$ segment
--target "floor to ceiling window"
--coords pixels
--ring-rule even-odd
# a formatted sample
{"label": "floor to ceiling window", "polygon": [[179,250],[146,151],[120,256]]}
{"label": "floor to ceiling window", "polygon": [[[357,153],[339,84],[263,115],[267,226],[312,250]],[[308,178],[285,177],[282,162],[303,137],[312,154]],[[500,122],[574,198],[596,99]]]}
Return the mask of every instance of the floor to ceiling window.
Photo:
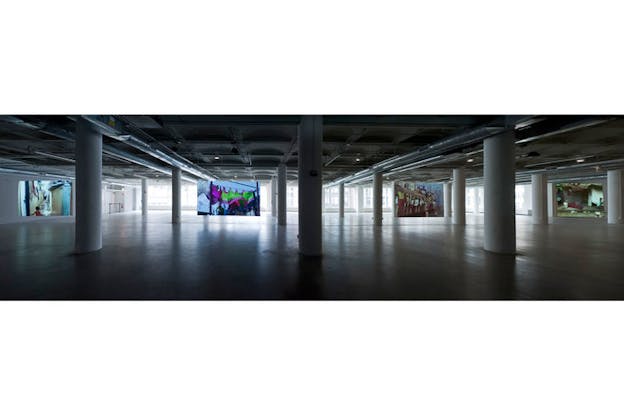
{"label": "floor to ceiling window", "polygon": [[[148,181],[148,209],[172,209],[172,186],[171,181]],[[183,209],[193,210],[197,208],[197,186],[195,183],[183,182],[181,188],[181,205]]]}

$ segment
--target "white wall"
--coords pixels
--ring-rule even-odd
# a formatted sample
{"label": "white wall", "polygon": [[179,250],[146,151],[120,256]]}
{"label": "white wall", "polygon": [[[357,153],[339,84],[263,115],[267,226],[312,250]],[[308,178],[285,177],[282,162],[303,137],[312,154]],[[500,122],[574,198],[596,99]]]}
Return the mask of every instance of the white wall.
{"label": "white wall", "polygon": [[[128,212],[136,210],[135,205],[135,188],[130,186],[124,186],[122,190],[110,189],[103,183],[102,200],[102,211],[103,215],[114,214],[116,209],[120,208],[120,212]],[[111,204],[121,204],[113,206],[111,212]]]}
{"label": "white wall", "polygon": [[[19,219],[18,212],[19,205],[18,198],[18,186],[19,178],[7,175],[0,175],[0,195],[3,195],[0,199],[0,223],[13,222]],[[14,198],[10,197],[14,194]]]}

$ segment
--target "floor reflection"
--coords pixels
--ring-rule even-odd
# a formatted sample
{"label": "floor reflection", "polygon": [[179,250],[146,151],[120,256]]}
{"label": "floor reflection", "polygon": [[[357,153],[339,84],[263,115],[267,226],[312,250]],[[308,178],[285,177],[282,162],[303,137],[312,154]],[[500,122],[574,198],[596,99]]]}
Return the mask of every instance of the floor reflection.
{"label": "floor reflection", "polygon": [[287,226],[277,226],[272,216],[248,219],[205,217],[185,212],[181,225],[171,225],[169,212],[149,212],[146,218],[139,213],[107,216],[103,223],[103,250],[73,257],[74,223],[49,221],[0,225],[0,298],[5,299],[624,299],[624,282],[621,278],[624,227],[585,222],[559,222],[550,226],[536,227],[519,217],[517,227],[518,256],[497,255],[483,250],[483,220],[468,218],[467,226],[453,226],[444,219],[400,219],[378,227],[372,226],[372,214],[346,214],[344,219],[328,214],[324,215],[323,256],[319,258],[303,258],[298,252],[296,214],[289,213]]}
{"label": "floor reflection", "polygon": [[288,298],[295,299],[323,299],[323,257],[308,257],[300,255],[298,263],[298,276],[296,280],[295,292]]}

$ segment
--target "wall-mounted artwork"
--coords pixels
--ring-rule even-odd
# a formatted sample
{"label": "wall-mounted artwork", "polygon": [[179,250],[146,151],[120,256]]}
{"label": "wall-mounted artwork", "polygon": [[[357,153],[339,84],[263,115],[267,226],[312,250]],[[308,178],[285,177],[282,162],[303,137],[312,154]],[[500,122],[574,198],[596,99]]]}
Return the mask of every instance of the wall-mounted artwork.
{"label": "wall-mounted artwork", "polygon": [[421,183],[395,182],[395,208],[397,217],[441,217],[444,215],[443,184],[439,183]]}
{"label": "wall-mounted artwork", "polygon": [[556,194],[557,207],[557,216],[562,217],[593,218],[601,218],[605,216],[604,201],[603,185],[599,183],[556,183],[557,195]]}
{"label": "wall-mounted artwork", "polygon": [[259,198],[260,192],[258,182],[215,181],[199,181],[197,186],[198,198],[198,215],[226,215],[249,216],[260,216],[260,202]]}
{"label": "wall-mounted artwork", "polygon": [[50,181],[44,180],[32,180],[28,181],[19,181],[18,188],[19,208],[20,216],[67,216],[71,215],[71,207],[72,199],[71,182],[66,180],[54,180]]}

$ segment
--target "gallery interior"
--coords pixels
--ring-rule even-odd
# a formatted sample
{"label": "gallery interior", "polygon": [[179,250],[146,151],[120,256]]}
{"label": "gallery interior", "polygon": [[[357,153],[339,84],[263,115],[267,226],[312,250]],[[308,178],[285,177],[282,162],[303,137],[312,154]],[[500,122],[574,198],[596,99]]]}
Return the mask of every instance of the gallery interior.
{"label": "gallery interior", "polygon": [[623,218],[624,116],[605,115],[2,115],[0,121],[0,299],[191,299],[279,300],[458,299],[624,299],[624,233]]}

